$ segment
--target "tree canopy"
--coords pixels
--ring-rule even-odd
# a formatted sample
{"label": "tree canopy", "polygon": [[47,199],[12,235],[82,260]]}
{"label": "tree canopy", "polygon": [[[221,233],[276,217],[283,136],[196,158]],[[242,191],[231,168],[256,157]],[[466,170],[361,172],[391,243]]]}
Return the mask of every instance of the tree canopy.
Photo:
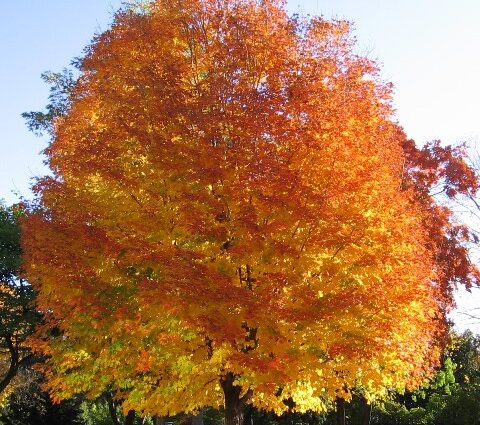
{"label": "tree canopy", "polygon": [[477,181],[458,150],[445,149],[434,143],[419,151],[392,119],[391,87],[380,80],[375,62],[354,53],[348,22],[288,16],[281,1],[272,0],[199,0],[174,2],[158,0],[139,10],[128,8],[118,13],[112,28],[96,37],[81,60],[80,75],[52,126],[52,142],[45,152],[53,175],[39,179],[35,187],[37,198],[23,222],[27,277],[38,290],[38,305],[49,316],[37,339],[36,348],[50,356],[47,372],[52,392],[59,400],[81,391],[94,398],[111,387],[127,409],[162,415],[225,404],[228,424],[238,419],[246,402],[274,412],[324,410],[337,398],[349,398],[354,390],[371,400],[391,389],[417,386],[429,376],[437,363],[445,313],[452,304],[452,284],[476,282],[477,274],[461,242],[469,236],[463,227],[455,225],[448,209],[438,205],[430,191],[438,183],[444,184],[447,196],[476,191]]}

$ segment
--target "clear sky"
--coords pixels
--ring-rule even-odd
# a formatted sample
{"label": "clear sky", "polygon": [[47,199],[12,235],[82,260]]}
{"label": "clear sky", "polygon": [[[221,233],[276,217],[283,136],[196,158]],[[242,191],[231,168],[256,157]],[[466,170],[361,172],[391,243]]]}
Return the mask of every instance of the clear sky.
{"label": "clear sky", "polygon": [[[289,0],[288,7],[290,11],[347,19],[353,21],[358,44],[358,50],[381,63],[383,78],[394,83],[397,118],[409,136],[421,143],[434,139],[440,139],[448,143],[464,141],[474,144],[480,135],[480,0]],[[29,197],[30,178],[46,173],[40,154],[46,142],[29,134],[20,115],[24,111],[39,110],[47,103],[48,89],[40,79],[40,74],[46,70],[59,71],[79,54],[95,33],[106,29],[111,21],[113,13],[121,4],[121,0],[0,0],[0,46],[2,59],[0,69],[0,196],[9,204],[17,201],[18,197],[14,192]],[[480,296],[474,292],[473,296],[463,296],[459,303],[464,311],[480,304]]]}

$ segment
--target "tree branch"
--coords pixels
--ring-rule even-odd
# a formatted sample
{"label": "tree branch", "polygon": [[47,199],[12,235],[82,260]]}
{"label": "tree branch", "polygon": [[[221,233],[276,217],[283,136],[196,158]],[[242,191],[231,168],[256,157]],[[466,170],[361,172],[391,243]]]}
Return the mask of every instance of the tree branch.
{"label": "tree branch", "polygon": [[11,335],[4,335],[3,337],[5,340],[7,346],[10,353],[10,363],[9,368],[7,372],[4,377],[0,381],[0,393],[2,393],[7,387],[16,375],[19,367],[18,351],[12,340]]}

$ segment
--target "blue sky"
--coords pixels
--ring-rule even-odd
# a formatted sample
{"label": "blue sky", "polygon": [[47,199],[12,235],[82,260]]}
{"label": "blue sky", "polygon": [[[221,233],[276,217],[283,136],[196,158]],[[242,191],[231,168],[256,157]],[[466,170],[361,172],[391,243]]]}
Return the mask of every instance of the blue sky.
{"label": "blue sky", "polygon": [[0,117],[2,129],[0,139],[0,197],[10,204],[18,199],[12,192],[13,190],[28,198],[31,177],[45,173],[39,153],[45,146],[45,140],[37,138],[28,132],[20,114],[25,111],[42,110],[47,101],[48,87],[40,80],[40,74],[47,70],[57,71],[68,65],[73,57],[81,55],[83,47],[88,44],[95,32],[106,29],[114,10],[120,5],[120,1],[106,0],[21,0],[13,2],[1,1],[0,17],[0,49],[3,60],[0,69]]}
{"label": "blue sky", "polygon": [[[480,0],[288,0],[288,10],[328,17],[345,18],[354,22],[359,51],[381,62],[383,79],[393,82],[396,88],[394,104],[397,110],[397,118],[409,136],[422,143],[436,138],[451,143],[466,141],[475,145],[480,135]],[[47,142],[28,133],[20,114],[25,111],[40,110],[47,103],[48,89],[40,79],[40,74],[47,70],[57,71],[68,65],[72,58],[79,55],[95,33],[106,29],[111,21],[113,13],[121,4],[121,0],[2,0],[0,12],[0,46],[2,58],[0,69],[0,119],[1,123],[0,152],[0,196],[9,204],[19,200],[14,191],[29,198],[30,178],[46,173],[39,153]],[[464,296],[459,300],[463,310],[479,305],[480,296]]]}

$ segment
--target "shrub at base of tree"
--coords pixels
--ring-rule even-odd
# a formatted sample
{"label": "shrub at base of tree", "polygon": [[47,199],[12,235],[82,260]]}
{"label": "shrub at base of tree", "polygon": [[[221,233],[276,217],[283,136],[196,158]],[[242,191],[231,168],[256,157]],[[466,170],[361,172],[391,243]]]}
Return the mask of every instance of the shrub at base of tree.
{"label": "shrub at base of tree", "polygon": [[25,370],[19,378],[21,381],[9,397],[5,408],[0,411],[0,424],[7,425],[84,425],[81,416],[81,399],[78,397],[63,401],[59,404],[53,402],[47,392],[42,389],[43,379],[39,373],[31,370]]}

